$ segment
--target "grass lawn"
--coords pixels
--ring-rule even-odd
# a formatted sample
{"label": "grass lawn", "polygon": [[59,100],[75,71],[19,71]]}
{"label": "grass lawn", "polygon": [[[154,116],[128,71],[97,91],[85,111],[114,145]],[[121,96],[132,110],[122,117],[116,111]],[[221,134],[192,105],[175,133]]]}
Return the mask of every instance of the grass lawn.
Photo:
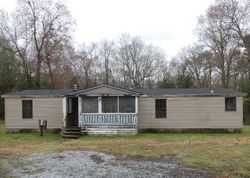
{"label": "grass lawn", "polygon": [[[44,137],[40,137],[37,133],[5,133],[3,121],[0,125],[0,159],[10,159],[15,156],[39,152],[50,151],[77,150],[89,150],[110,153],[128,154],[129,155],[142,158],[145,157],[160,157],[164,155],[175,156],[182,160],[183,165],[205,169],[217,172],[226,177],[250,177],[250,126],[245,126],[242,133],[145,133],[134,136],[83,136],[79,139],[75,140],[64,140],[57,134],[49,132],[45,133]],[[4,172],[4,166],[0,163],[0,172]]]}

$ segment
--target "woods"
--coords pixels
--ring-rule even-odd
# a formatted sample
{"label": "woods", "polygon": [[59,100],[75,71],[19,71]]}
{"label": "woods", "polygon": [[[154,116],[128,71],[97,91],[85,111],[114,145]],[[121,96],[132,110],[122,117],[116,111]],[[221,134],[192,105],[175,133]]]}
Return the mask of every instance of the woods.
{"label": "woods", "polygon": [[1,10],[0,17],[0,94],[12,91],[25,89],[58,88],[71,89],[76,82],[81,87],[87,87],[102,83],[106,83],[131,88],[148,88],[161,87],[166,88],[213,87],[236,88],[249,93],[250,75],[250,31],[249,26],[250,0],[216,0],[198,20],[195,32],[199,40],[183,49],[171,59],[167,58],[163,50],[152,44],[148,44],[140,37],[123,34],[111,40],[104,40],[85,45],[84,41],[76,45],[72,38],[73,31],[77,25],[68,8],[65,4],[59,1],[45,0],[18,0],[16,9],[11,13]]}

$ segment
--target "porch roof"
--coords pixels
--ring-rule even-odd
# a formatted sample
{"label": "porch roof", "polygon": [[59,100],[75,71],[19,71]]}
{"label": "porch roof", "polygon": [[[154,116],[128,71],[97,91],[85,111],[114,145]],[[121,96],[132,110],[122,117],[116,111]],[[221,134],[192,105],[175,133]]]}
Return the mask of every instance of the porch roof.
{"label": "porch roof", "polygon": [[[89,88],[74,90],[66,93],[65,95],[68,96],[72,96],[87,95],[128,95],[137,96],[141,94],[140,92],[135,91],[131,89],[124,88],[111,85],[107,84],[101,84]],[[109,90],[104,90],[107,89]]]}

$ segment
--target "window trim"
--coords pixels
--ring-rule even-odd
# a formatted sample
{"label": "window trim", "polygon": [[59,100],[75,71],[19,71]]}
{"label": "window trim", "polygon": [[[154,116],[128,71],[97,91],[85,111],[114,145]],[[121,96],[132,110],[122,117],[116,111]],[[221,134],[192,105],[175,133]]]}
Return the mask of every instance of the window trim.
{"label": "window trim", "polygon": [[[165,98],[156,98],[155,101],[155,118],[158,119],[167,119],[167,99]],[[157,116],[157,111],[156,113],[157,107],[156,109],[157,101],[158,100],[164,100],[165,101],[165,105],[166,105],[164,109],[165,109],[165,115],[166,116],[162,117]]]}
{"label": "window trim", "polygon": [[[33,100],[29,99],[30,100],[26,99],[28,100],[22,100],[22,119],[33,119]],[[24,102],[27,101],[31,102],[31,117],[24,117]]]}
{"label": "window trim", "polygon": [[[231,96],[226,96],[225,99],[224,103],[225,105],[225,112],[236,112],[237,110],[237,97]],[[228,99],[229,98],[234,98],[235,100],[235,109],[233,110],[227,110],[226,99]]]}

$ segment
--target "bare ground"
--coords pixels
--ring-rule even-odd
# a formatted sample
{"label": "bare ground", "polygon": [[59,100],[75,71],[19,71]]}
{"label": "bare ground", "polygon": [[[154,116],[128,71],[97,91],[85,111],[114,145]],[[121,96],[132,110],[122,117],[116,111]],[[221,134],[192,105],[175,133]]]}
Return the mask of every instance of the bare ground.
{"label": "bare ground", "polygon": [[63,178],[70,177],[74,178],[89,177],[125,177],[129,178],[136,177],[167,177],[179,177],[188,178],[199,177],[201,178],[216,177],[217,175],[206,170],[201,170],[196,168],[184,167],[180,163],[180,158],[175,156],[171,157],[167,156],[154,157],[150,158],[145,158],[141,156],[130,156],[123,154],[108,154],[96,152],[84,151],[64,151],[60,152],[47,152],[23,156],[4,160],[3,163],[8,171],[7,175],[11,177],[38,178]]}

